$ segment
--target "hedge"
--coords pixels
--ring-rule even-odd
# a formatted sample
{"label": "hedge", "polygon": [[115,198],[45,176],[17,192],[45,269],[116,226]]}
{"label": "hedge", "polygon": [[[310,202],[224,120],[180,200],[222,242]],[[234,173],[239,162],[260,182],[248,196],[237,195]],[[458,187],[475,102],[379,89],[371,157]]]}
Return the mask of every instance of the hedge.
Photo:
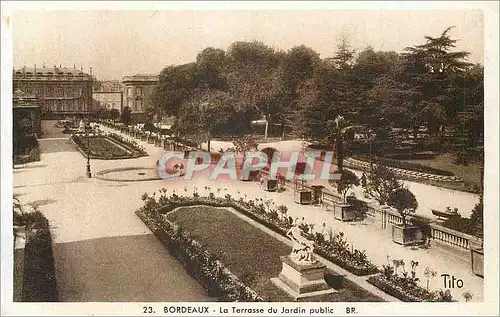
{"label": "hedge", "polygon": [[53,302],[58,300],[54,261],[52,246],[52,240],[48,220],[38,210],[29,215],[27,222],[27,240],[25,245],[24,258],[23,295],[22,300],[26,302]]}
{"label": "hedge", "polygon": [[[438,169],[430,167],[425,165],[403,161],[393,159],[377,157],[372,158],[374,164],[380,164],[391,167],[396,168],[412,171],[426,173],[434,174],[444,176],[455,176],[453,172]],[[369,162],[370,160],[369,156],[355,155],[357,156],[352,156],[352,158],[360,160]]]}

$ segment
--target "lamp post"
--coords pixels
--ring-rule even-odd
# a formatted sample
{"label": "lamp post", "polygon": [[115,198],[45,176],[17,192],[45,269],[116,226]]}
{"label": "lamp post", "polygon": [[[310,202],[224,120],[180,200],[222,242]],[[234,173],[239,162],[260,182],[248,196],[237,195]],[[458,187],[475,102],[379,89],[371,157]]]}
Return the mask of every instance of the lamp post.
{"label": "lamp post", "polygon": [[91,177],[90,159],[90,139],[89,135],[90,125],[90,121],[85,127],[86,136],[87,142],[87,157],[86,172],[86,176],[87,178],[91,178],[92,176]]}

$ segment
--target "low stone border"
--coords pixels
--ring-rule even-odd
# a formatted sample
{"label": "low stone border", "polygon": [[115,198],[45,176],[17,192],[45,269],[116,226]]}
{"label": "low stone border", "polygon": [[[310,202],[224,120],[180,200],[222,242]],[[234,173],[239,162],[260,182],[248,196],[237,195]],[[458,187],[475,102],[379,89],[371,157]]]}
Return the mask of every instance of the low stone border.
{"label": "low stone border", "polygon": [[141,167],[127,167],[125,168],[118,168],[108,169],[97,172],[94,176],[97,179],[106,181],[123,182],[131,182],[148,181],[159,180],[163,179],[160,176],[135,179],[122,179],[110,178],[103,176],[111,172],[115,172],[133,170],[156,170],[156,169]]}
{"label": "low stone border", "polygon": [[[405,176],[411,178],[440,181],[445,182],[463,182],[460,178],[456,176],[446,176],[428,173],[419,172],[401,169],[387,166],[388,169],[401,176]],[[364,170],[369,168],[371,164],[367,162],[361,160],[350,158],[344,159],[344,164],[353,168],[360,168]],[[374,162],[373,165],[377,165]]]}

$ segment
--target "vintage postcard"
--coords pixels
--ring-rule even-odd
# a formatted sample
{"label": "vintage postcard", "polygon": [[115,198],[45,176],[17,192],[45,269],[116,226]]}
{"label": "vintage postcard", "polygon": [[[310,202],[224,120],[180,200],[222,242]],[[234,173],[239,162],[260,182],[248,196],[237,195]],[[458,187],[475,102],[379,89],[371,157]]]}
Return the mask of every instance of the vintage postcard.
{"label": "vintage postcard", "polygon": [[2,315],[273,316],[410,315],[498,315],[498,250],[498,2],[407,2],[185,2],[2,2],[2,106],[1,110],[2,180]]}

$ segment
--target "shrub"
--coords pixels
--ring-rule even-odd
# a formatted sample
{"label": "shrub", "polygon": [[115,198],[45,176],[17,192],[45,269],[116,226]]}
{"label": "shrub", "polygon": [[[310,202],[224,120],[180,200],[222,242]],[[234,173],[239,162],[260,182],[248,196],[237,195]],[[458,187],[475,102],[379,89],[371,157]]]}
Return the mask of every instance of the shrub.
{"label": "shrub", "polygon": [[41,212],[35,210],[34,212],[27,214],[25,218],[26,224],[27,239],[25,246],[24,261],[23,294],[22,300],[28,302],[52,302],[58,300],[52,245],[52,241],[48,221]]}
{"label": "shrub", "polygon": [[442,225],[445,227],[454,230],[465,233],[470,235],[474,235],[476,230],[476,226],[472,220],[468,218],[464,218],[459,215],[458,215],[448,218]]}
{"label": "shrub", "polygon": [[40,161],[40,151],[38,146],[38,142],[37,140],[37,145],[33,148],[31,149],[27,155],[14,155],[13,163],[16,164],[24,164],[32,162]]}

